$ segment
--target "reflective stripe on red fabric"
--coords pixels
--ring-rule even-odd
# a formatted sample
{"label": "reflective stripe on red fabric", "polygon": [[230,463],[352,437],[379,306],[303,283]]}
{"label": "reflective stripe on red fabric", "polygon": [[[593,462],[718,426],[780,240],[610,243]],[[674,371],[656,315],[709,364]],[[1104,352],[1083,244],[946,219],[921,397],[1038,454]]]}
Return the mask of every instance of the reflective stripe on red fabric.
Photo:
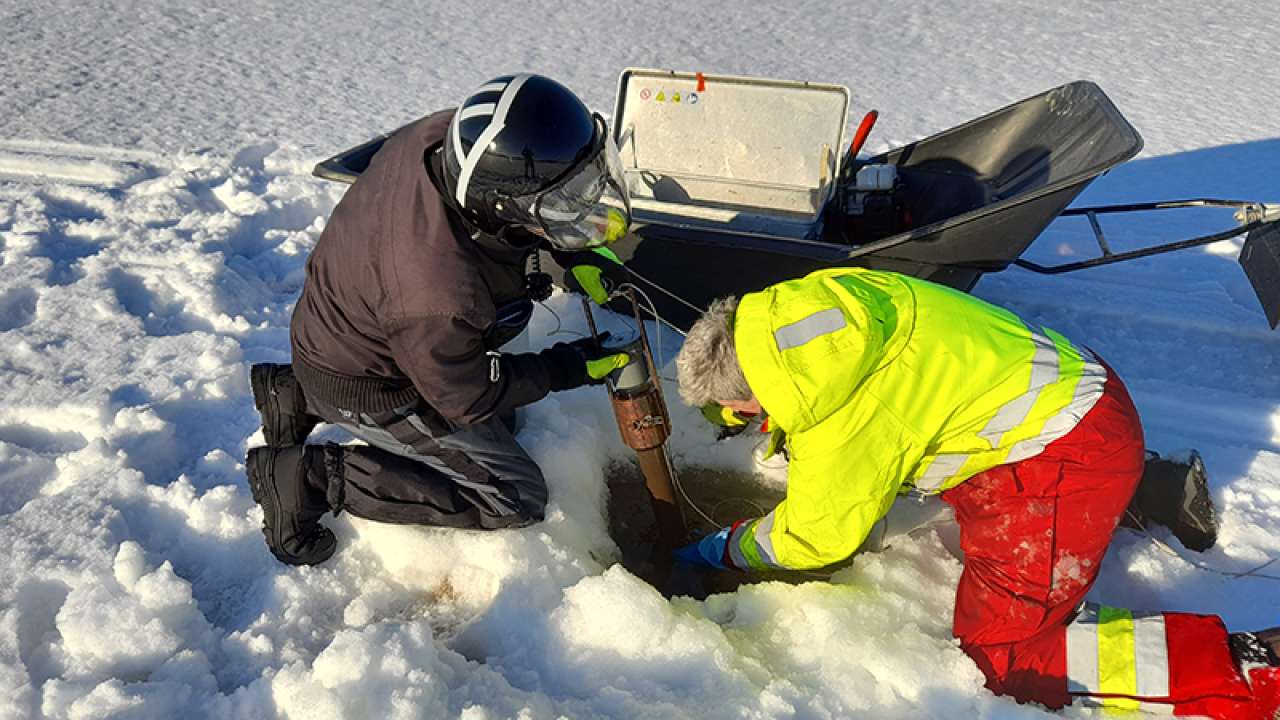
{"label": "reflective stripe on red fabric", "polygon": [[1177,715],[1177,706],[1172,704],[1133,700],[1127,698],[1081,697],[1076,700],[1076,704],[1086,707],[1102,709],[1102,717],[1123,717],[1138,718],[1151,716],[1156,717],[1171,717]]}
{"label": "reflective stripe on red fabric", "polygon": [[1031,459],[990,469],[943,493],[941,498],[955,508],[966,565],[957,590],[954,629],[964,648],[984,672],[993,691],[1057,708],[1072,701],[1067,689],[1066,627],[1092,584],[1119,519],[1133,493],[1142,472],[1144,444],[1136,413],[1119,379],[1110,373],[1102,396],[1078,426]]}
{"label": "reflective stripe on red fabric", "polygon": [[[1123,611],[1112,610],[1108,619],[1106,610],[1090,604],[1067,629],[1067,667],[1069,690],[1082,705],[1119,710],[1136,710],[1146,714],[1198,715],[1228,719],[1270,718],[1276,702],[1274,679],[1267,675],[1250,687],[1238,671],[1230,655],[1225,628],[1218,617],[1183,613],[1134,614],[1134,627],[1145,621],[1151,627],[1157,621],[1163,626],[1165,647],[1146,654],[1139,648],[1130,659],[1135,661],[1136,691],[1126,691],[1100,667],[1107,661],[1100,656],[1090,660],[1090,654],[1107,652],[1106,639],[1091,646],[1087,638],[1099,638],[1088,630],[1111,624],[1123,625]],[[1168,687],[1160,688],[1158,678],[1162,670],[1167,674]],[[1136,633],[1128,639],[1141,643]]]}
{"label": "reflective stripe on red fabric", "polygon": [[[1253,702],[1248,686],[1232,662],[1222,621],[1213,616],[1167,613],[1155,616],[1113,610],[1111,617],[1118,621],[1101,647],[1122,650],[1133,672],[1125,674],[1116,662],[1104,672],[1097,642],[1087,643],[1092,654],[1082,652],[1079,636],[1071,648],[1067,630],[1093,582],[1115,526],[1133,492],[1142,471],[1144,444],[1136,412],[1122,384],[1110,369],[1104,395],[1076,427],[1032,459],[991,469],[942,494],[942,498],[956,509],[966,566],[957,591],[954,632],[988,679],[988,686],[995,692],[1057,708],[1075,699],[1086,702],[1149,712],[1166,712],[1170,704],[1178,715],[1201,713],[1210,717],[1247,718],[1263,704]],[[1129,697],[1092,695],[1121,682],[1134,686],[1130,693],[1167,691],[1168,697]],[[1149,674],[1139,674],[1137,659],[1145,659]],[[1068,675],[1076,679],[1075,694],[1068,693]],[[1091,657],[1096,668],[1080,667],[1080,660]],[[1164,656],[1156,645],[1163,624]]]}
{"label": "reflective stripe on red fabric", "polygon": [[1068,690],[1073,693],[1096,695],[1117,695],[1134,698],[1163,698],[1169,696],[1169,664],[1164,617],[1158,613],[1140,613],[1088,603],[1068,626],[1066,632],[1067,672]]}

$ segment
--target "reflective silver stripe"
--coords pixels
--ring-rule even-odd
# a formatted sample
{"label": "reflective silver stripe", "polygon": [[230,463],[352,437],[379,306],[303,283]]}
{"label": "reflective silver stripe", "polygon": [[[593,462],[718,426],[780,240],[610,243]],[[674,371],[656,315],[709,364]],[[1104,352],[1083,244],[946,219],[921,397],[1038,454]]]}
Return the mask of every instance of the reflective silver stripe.
{"label": "reflective silver stripe", "polygon": [[1107,375],[1105,369],[1092,354],[1084,350],[1079,350],[1082,360],[1081,376],[1075,387],[1071,401],[1061,410],[1048,420],[1036,436],[1014,444],[1005,462],[1016,462],[1039,454],[1049,444],[1070,432],[1094,406],[1103,393]]}
{"label": "reflective silver stripe", "polygon": [[[1171,704],[1146,701],[1138,701],[1135,709],[1144,715],[1161,716],[1167,716],[1171,717],[1175,715],[1175,706]],[[1084,696],[1076,699],[1082,707],[1104,710],[1103,717],[1107,717],[1107,709],[1118,712],[1122,716],[1130,716],[1130,713],[1123,710],[1118,710],[1112,705],[1108,705],[1105,698]]]}
{"label": "reflective silver stripe", "polygon": [[740,542],[743,534],[751,524],[746,521],[730,534],[727,541],[729,557],[735,568],[742,570],[749,569],[750,565],[740,549]]}
{"label": "reflective silver stripe", "polygon": [[[1068,404],[1046,421],[1037,435],[1012,445],[1003,463],[1017,462],[1039,454],[1051,443],[1070,432],[1094,406],[1103,393],[1107,372],[1090,351],[1079,349],[1082,361],[1081,374]],[[1061,379],[1061,360],[1058,347],[1047,335],[1033,332],[1031,337],[1037,349],[1032,359],[1032,372],[1029,391],[1002,406],[978,435],[992,444],[993,449],[999,448],[1004,435],[1025,421],[1044,389]],[[936,490],[958,473],[970,455],[939,455],[916,483],[917,488],[926,491]]]}
{"label": "reflective silver stripe", "polygon": [[1080,613],[1066,628],[1067,677],[1068,693],[1098,693],[1100,686],[1098,656],[1098,636],[1097,632],[1098,606],[1092,603],[1086,603]]}
{"label": "reflective silver stripe", "polygon": [[936,490],[950,478],[956,475],[970,458],[969,454],[940,454],[935,456],[926,470],[917,480],[915,484],[918,489],[926,491]]}
{"label": "reflective silver stripe", "polygon": [[1169,697],[1170,692],[1168,647],[1164,617],[1161,613],[1140,614],[1135,613],[1133,621],[1138,693],[1140,697],[1155,698]]}
{"label": "reflective silver stripe", "polygon": [[[507,84],[500,97],[490,123],[481,134],[471,149],[471,155],[463,155],[461,151],[459,135],[455,126],[455,152],[459,155],[461,166],[454,197],[461,207],[466,207],[466,190],[476,165],[488,146],[505,126],[505,119],[512,103],[522,86],[529,78],[530,74],[521,74],[516,76]],[[459,123],[463,113],[458,113],[453,122]],[[483,89],[491,89],[487,84]]]}
{"label": "reflective silver stripe", "polygon": [[771,533],[774,523],[774,512],[772,511],[761,519],[755,530],[755,542],[762,560],[774,567],[780,567],[771,539]]}
{"label": "reflective silver stripe", "polygon": [[[415,413],[409,413],[404,416],[411,426],[420,433],[429,437],[433,437],[432,433],[425,425],[421,418]],[[370,419],[369,425],[378,426]]]}
{"label": "reflective silver stripe", "polygon": [[488,92],[499,92],[506,88],[508,84],[507,82],[493,82],[485,85],[476,90],[473,96]]}
{"label": "reflective silver stripe", "polygon": [[501,353],[494,351],[489,351],[485,353],[490,359],[490,366],[489,381],[492,383],[499,383],[501,376]]}
{"label": "reflective silver stripe", "polygon": [[847,326],[843,312],[838,308],[828,308],[777,329],[774,333],[776,344],[780,351],[800,346],[822,335],[837,331]]}
{"label": "reflective silver stripe", "polygon": [[[1170,695],[1168,647],[1164,617],[1162,613],[1135,613],[1132,617],[1134,651],[1133,658],[1135,668],[1137,695],[1144,698],[1164,698]],[[1080,694],[1094,694],[1102,692],[1099,663],[1099,606],[1088,602],[1082,611],[1067,627],[1066,639],[1068,692]],[[1151,703],[1158,711],[1164,703]]]}
{"label": "reflective silver stripe", "polygon": [[1060,373],[1059,350],[1052,340],[1039,333],[1032,331],[1031,339],[1035,346],[1035,352],[1031,360],[1031,370],[1028,391],[1002,406],[978,435],[989,441],[993,449],[1000,447],[1000,441],[1004,434],[1020,425],[1030,413],[1044,388],[1059,380]]}

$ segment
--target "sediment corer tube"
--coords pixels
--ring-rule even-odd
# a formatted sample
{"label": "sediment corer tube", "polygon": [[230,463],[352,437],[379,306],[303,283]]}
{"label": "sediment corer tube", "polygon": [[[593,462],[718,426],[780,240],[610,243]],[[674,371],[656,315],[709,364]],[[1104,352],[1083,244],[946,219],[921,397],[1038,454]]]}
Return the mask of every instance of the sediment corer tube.
{"label": "sediment corer tube", "polygon": [[608,349],[615,352],[626,352],[633,361],[610,376],[609,385],[613,400],[612,404],[622,439],[631,448],[638,451],[650,450],[661,446],[670,437],[670,422],[668,413],[659,391],[651,376],[643,351],[643,341],[638,339],[626,345]]}
{"label": "sediment corer tube", "polygon": [[[653,360],[635,292],[634,288],[625,291],[631,302],[639,337],[629,342],[606,343],[604,348],[610,352],[625,352],[632,362],[608,375],[607,384],[621,438],[636,453],[654,514],[657,537],[652,548],[651,567],[643,576],[665,593],[670,585],[675,549],[689,540],[683,514],[675,493],[675,472],[665,447],[671,425],[656,365]],[[592,337],[601,338],[593,317],[590,303],[584,296],[582,304]]]}
{"label": "sediment corer tube", "polygon": [[630,360],[629,364],[611,373],[608,379],[610,390],[614,392],[621,391],[632,391],[640,389],[644,386],[651,384],[651,380],[647,362],[644,354],[643,341],[640,337],[619,344],[607,343],[603,349],[606,353],[626,353]]}

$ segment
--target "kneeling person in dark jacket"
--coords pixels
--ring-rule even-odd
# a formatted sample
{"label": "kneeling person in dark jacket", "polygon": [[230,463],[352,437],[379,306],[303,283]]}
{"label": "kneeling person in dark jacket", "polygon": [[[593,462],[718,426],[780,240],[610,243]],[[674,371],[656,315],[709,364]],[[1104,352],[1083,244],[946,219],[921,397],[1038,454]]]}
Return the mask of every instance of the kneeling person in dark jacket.
{"label": "kneeling person in dark jacket", "polygon": [[[540,245],[554,251],[578,251],[606,245],[626,233],[631,211],[616,151],[603,121],[562,85],[542,76],[525,74],[498,78],[477,89],[457,110],[436,113],[398,131],[388,139],[337,206],[307,263],[304,287],[291,322],[292,365],[254,365],[250,379],[268,445],[248,452],[249,486],[264,512],[264,533],[271,552],[286,564],[315,564],[333,555],[336,538],[317,521],[324,513],[345,511],[374,521],[483,529],[522,526],[542,520],[548,493],[543,475],[501,419],[550,393],[600,381],[609,370],[626,364],[626,355],[606,355],[588,341],[561,343],[538,353],[505,354],[498,349],[522,332],[533,310],[525,265]],[[307,435],[321,419],[344,427],[369,446],[304,445]]]}

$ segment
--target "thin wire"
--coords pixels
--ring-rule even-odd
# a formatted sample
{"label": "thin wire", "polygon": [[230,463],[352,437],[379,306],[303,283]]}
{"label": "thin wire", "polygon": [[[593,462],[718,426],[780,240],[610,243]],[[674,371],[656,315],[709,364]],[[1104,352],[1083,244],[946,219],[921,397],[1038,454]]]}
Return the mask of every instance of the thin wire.
{"label": "thin wire", "polygon": [[624,266],[625,270],[639,279],[651,285],[656,289],[689,308],[701,314],[706,312],[706,308],[703,308],[696,305],[645,276],[641,274],[629,266]]}
{"label": "thin wire", "polygon": [[[743,502],[751,506],[760,517],[766,513],[762,506],[747,498],[737,497],[725,498],[712,507],[709,514],[691,498],[679,479],[678,473],[672,471],[673,483],[683,499],[700,517],[713,527],[721,525],[713,516],[726,502]],[[620,294],[627,289],[632,290],[645,301],[641,307],[649,312],[659,324],[657,331],[658,356],[665,358],[662,346],[662,325],[666,325],[682,336],[688,335],[664,319],[657,310],[656,305],[646,291],[633,283],[621,283],[614,294]],[[677,380],[659,375],[660,380],[676,381]],[[764,467],[760,460],[756,459],[755,463],[760,467]],[[684,303],[697,310],[691,303]],[[757,443],[756,448],[762,443]]]}
{"label": "thin wire", "polygon": [[646,302],[641,307],[652,315],[655,320],[662,325],[664,325],[683,337],[687,337],[687,333],[664,318],[657,312],[656,305],[649,294],[642,288],[630,282],[620,284],[619,289],[629,288],[634,290]]}
{"label": "thin wire", "polygon": [[[686,503],[709,525],[713,528],[717,528],[722,525],[705,511],[696,503],[692,499],[685,490],[683,485],[679,479],[679,474],[675,472],[673,466],[671,474],[674,486]],[[718,505],[711,510],[714,512]]]}
{"label": "thin wire", "polygon": [[[657,329],[658,354],[662,357],[662,330],[661,325],[665,325],[683,337],[687,337],[687,333],[664,319],[658,312],[655,304],[650,296],[641,288],[633,283],[623,283],[609,296],[620,295],[624,289],[629,288],[641,297],[649,307],[645,308],[637,300],[637,304],[648,311],[660,325]],[[718,527],[722,524],[705,511],[692,498],[685,489],[677,474],[672,466],[671,473],[674,487],[690,508],[712,527]],[[700,313],[706,311],[628,268],[636,276],[683,304]],[[734,497],[723,499],[711,508],[711,513],[715,512],[727,502],[737,501],[744,502],[753,507],[759,516],[763,516],[765,512],[762,506],[747,498]],[[786,569],[787,572],[813,578],[828,579],[830,575],[806,570],[798,570]],[[677,381],[659,374],[659,380]],[[756,460],[757,465],[761,465],[761,460]]]}
{"label": "thin wire", "polygon": [[556,321],[556,327],[552,330],[546,333],[545,337],[549,337],[560,334],[567,334],[579,337],[586,337],[583,333],[575,331],[564,329],[562,319],[551,307],[544,302],[538,300],[539,305],[552,314]]}
{"label": "thin wire", "polygon": [[[665,365],[666,360],[662,344],[662,325],[666,323],[656,311],[656,307],[652,302],[651,298],[639,287],[631,283],[623,283],[619,285],[617,292],[619,294],[628,289],[633,291],[646,302],[645,303],[637,303],[643,311],[647,309],[654,317],[658,321],[657,334],[658,356],[663,359]],[[646,309],[645,304],[649,306]]]}
{"label": "thin wire", "polygon": [[[644,290],[631,283],[622,283],[610,296],[611,300],[615,295],[622,296],[624,290],[630,289],[643,299],[643,303],[637,301],[638,306],[652,315],[659,325],[656,329],[657,341],[657,355],[665,361],[662,336],[663,332],[662,325],[668,326],[682,336],[688,336],[684,332],[672,325],[659,315],[651,298]],[[659,378],[671,382],[679,382],[675,379],[659,374]]]}
{"label": "thin wire", "polygon": [[713,506],[711,512],[714,514],[723,506],[727,503],[736,502],[744,503],[752,507],[757,516],[763,516],[766,512],[763,506],[748,498],[742,497],[729,497],[721,500]]}
{"label": "thin wire", "polygon": [[[1195,568],[1233,579],[1248,577],[1269,580],[1280,581],[1280,576],[1265,574],[1258,572],[1277,562],[1277,558],[1272,558],[1246,572],[1232,572],[1216,569],[1202,562],[1185,557],[1147,531],[1126,528],[1138,535],[1146,538],[1155,546],[1170,556],[1181,559]],[[660,325],[665,325],[684,337],[688,334],[669,322],[659,314],[651,297],[641,288],[633,283],[622,283],[618,290],[629,287],[643,298],[648,307],[643,309],[647,310]],[[683,305],[700,313],[705,313],[705,309],[694,304],[631,268],[627,267],[627,271]],[[720,524],[691,499],[679,480],[677,473],[672,472],[673,480],[677,490],[691,508],[713,527]],[[711,512],[715,513],[725,502],[739,501],[749,503],[759,514],[764,515],[763,507],[747,498],[726,498],[712,507]],[[658,355],[665,358],[662,351],[662,328],[658,327]],[[755,466],[765,468],[761,454],[753,452]],[[1141,527],[1146,528],[1131,512],[1125,511]],[[766,442],[767,438],[755,443],[756,450]],[[801,571],[806,575],[826,577],[809,571]],[[660,375],[660,380],[676,381]]]}
{"label": "thin wire", "polygon": [[[641,288],[632,283],[621,283],[615,292],[619,294],[628,289],[634,293],[633,300],[637,295],[649,305],[648,310],[659,324],[657,329],[658,356],[665,360],[662,345],[662,325],[667,323],[656,310],[656,306],[646,292]],[[687,504],[712,527],[717,527],[720,523],[700,507],[690,496],[679,479],[679,473],[675,471],[673,463],[668,459],[671,471],[671,475],[674,487]],[[636,299],[636,307],[643,309],[642,303]],[[658,383],[666,378],[658,372]],[[637,313],[636,322],[643,322]]]}
{"label": "thin wire", "polygon": [[1146,538],[1156,547],[1171,556],[1182,560],[1195,568],[1233,579],[1248,577],[1269,580],[1280,581],[1280,576],[1265,574],[1258,572],[1276,562],[1276,558],[1269,559],[1265,562],[1249,570],[1242,572],[1235,572],[1220,570],[1195,559],[1185,557],[1146,530],[1141,520],[1130,511],[1126,510],[1126,515],[1142,529],[1130,528],[1123,528],[1137,535]]}

